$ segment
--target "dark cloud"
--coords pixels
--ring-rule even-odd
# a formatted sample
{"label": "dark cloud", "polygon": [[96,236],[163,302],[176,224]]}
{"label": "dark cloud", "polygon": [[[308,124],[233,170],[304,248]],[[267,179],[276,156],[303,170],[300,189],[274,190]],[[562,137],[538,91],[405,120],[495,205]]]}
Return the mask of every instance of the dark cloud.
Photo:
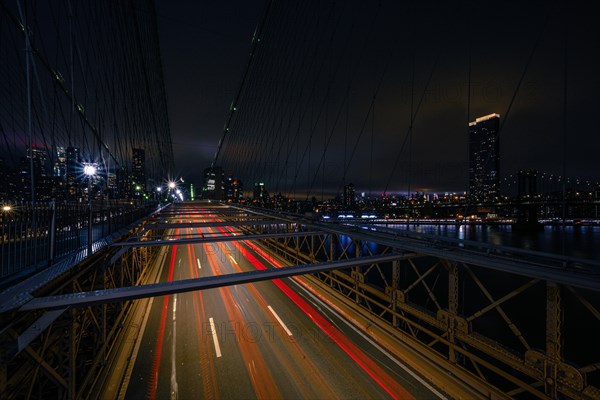
{"label": "dark cloud", "polygon": [[[248,129],[247,135],[260,135],[262,131],[287,132],[285,137],[236,143],[233,135],[227,150],[237,160],[227,172],[258,179],[258,173],[272,178],[272,186],[285,189],[313,186],[313,191],[338,189],[343,177],[354,182],[359,191],[384,189],[402,191],[408,187],[441,190],[465,190],[467,178],[467,141],[468,67],[471,60],[470,119],[494,112],[501,114],[501,172],[505,177],[519,169],[536,169],[561,174],[563,166],[564,120],[566,116],[566,164],[568,176],[597,179],[600,170],[596,155],[600,142],[595,116],[598,105],[599,77],[598,29],[591,14],[583,8],[539,2],[415,2],[411,4],[383,1],[378,4],[354,2],[338,5],[330,18],[331,3],[317,2],[302,6],[294,2],[278,2],[269,21],[272,32],[291,35],[288,42],[273,36],[264,39],[296,44],[290,48],[271,48],[271,53],[261,53],[257,66],[279,66],[268,76],[254,75],[251,88],[266,98],[275,98],[280,115],[287,111],[285,105],[304,101],[316,83],[318,95],[323,96],[329,82],[333,94],[326,103],[327,121],[319,120],[307,151],[309,129],[302,127],[303,138],[294,150],[287,149],[294,140],[294,130],[286,131],[284,122],[275,119],[271,126],[264,119],[276,110],[265,101],[243,104],[246,109],[252,107],[257,119],[247,121],[237,129]],[[200,171],[210,164],[246,63],[252,36],[263,11],[264,2],[158,2],[159,22],[176,162],[179,172],[200,180]],[[336,69],[336,60],[343,60],[335,79],[310,79],[294,69],[301,64],[306,70],[313,64],[325,60],[325,75]],[[335,122],[337,110],[344,100],[349,76],[354,76],[348,98],[350,116],[342,115],[327,147],[328,133]],[[384,80],[376,99],[374,123],[366,116],[375,87],[384,72]],[[340,22],[331,45],[322,21]],[[411,141],[405,139],[410,123],[411,103],[413,111],[418,108]],[[313,100],[307,112],[315,122],[321,103]],[[564,110],[565,59],[567,63],[567,114]],[[350,168],[343,168],[356,146]],[[350,51],[344,51],[346,39],[351,38]],[[321,40],[319,51],[311,40]],[[293,82],[291,76],[305,77]],[[315,39],[314,32],[324,33]],[[300,110],[293,115],[298,121]],[[565,58],[565,38],[568,44]]]}

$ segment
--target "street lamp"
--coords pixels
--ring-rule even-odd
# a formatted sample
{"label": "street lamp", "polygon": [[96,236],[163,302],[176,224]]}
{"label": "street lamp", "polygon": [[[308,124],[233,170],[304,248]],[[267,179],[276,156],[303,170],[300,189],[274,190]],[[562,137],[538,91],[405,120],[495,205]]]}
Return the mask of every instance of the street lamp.
{"label": "street lamp", "polygon": [[172,181],[168,182],[168,185],[169,189],[175,189],[176,185],[176,183]]}
{"label": "street lamp", "polygon": [[94,164],[88,163],[89,164],[84,164],[83,172],[88,178],[89,179],[96,174],[97,170],[96,166]]}
{"label": "street lamp", "polygon": [[183,201],[183,197],[182,192],[180,189],[176,189],[175,192],[174,198],[176,199],[178,198]]}
{"label": "street lamp", "polygon": [[[2,214],[0,214],[0,222],[4,225],[5,219],[12,210],[12,208],[10,205],[6,204],[5,203],[2,207]],[[2,236],[4,236],[4,226],[2,228]]]}
{"label": "street lamp", "polygon": [[84,163],[83,170],[85,176],[86,174],[88,181],[88,208],[89,212],[88,221],[88,231],[87,252],[87,256],[91,258],[92,252],[92,222],[93,218],[92,213],[92,207],[91,186],[92,178],[96,175],[97,169],[95,164],[91,163]]}
{"label": "street lamp", "polygon": [[0,224],[2,235],[1,237],[0,235],[0,242],[3,242],[8,240],[9,236],[8,237],[8,232],[10,232],[10,229],[6,229],[5,226],[10,219],[9,215],[12,209],[13,208],[9,205],[7,204],[2,206],[2,212],[0,215]]}

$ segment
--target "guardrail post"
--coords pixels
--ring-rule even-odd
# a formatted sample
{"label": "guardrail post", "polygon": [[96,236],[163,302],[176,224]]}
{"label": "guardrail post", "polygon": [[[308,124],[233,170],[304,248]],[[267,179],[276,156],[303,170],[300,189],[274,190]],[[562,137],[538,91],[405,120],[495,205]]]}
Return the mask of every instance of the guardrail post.
{"label": "guardrail post", "polygon": [[88,205],[88,209],[89,213],[88,218],[88,228],[87,249],[87,257],[91,257],[92,255],[92,247],[93,233],[92,231],[93,225],[92,204],[91,199],[90,198]]}
{"label": "guardrail post", "polygon": [[395,259],[392,263],[392,285],[390,298],[391,300],[393,314],[392,319],[393,328],[398,326],[398,319],[396,314],[397,308],[397,293],[399,285],[400,275],[400,261]]}
{"label": "guardrail post", "polygon": [[[358,304],[362,303],[362,300],[359,294],[360,286],[364,281],[362,274],[362,270],[361,266],[356,266],[352,268],[354,273],[354,281],[355,299],[355,303]],[[355,257],[359,259],[362,255],[361,246],[361,240],[359,239],[353,240],[355,247]]]}
{"label": "guardrail post", "polygon": [[55,255],[56,235],[56,204],[54,199],[50,203],[50,208],[51,216],[49,232],[49,253],[48,266],[52,266]]}

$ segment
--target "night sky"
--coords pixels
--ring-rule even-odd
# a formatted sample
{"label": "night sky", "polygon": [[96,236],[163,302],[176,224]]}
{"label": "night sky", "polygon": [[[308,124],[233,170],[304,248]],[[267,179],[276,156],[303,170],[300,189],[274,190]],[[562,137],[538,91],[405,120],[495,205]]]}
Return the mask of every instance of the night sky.
{"label": "night sky", "polygon": [[[535,2],[421,2],[405,3],[382,1],[377,2],[347,2],[332,10],[341,20],[331,54],[342,54],[344,28],[356,43],[351,54],[361,64],[353,80],[349,110],[345,112],[324,159],[327,178],[318,184],[320,190],[337,191],[345,161],[363,123],[373,91],[385,68],[384,78],[375,103],[375,120],[368,119],[367,133],[357,140],[358,152],[344,175],[361,190],[405,191],[409,183],[412,190],[464,191],[467,183],[467,121],[494,112],[501,114],[501,177],[505,178],[520,169],[536,169],[548,173],[561,174],[565,166],[568,177],[598,180],[600,139],[597,121],[600,61],[599,30],[593,15],[584,8]],[[265,1],[198,2],[157,0],[157,7],[160,38],[177,174],[200,183],[202,170],[210,165],[248,59],[252,36],[264,11]],[[290,19],[295,27],[271,29],[271,38],[286,32],[301,32],[307,39],[311,29],[317,29],[316,14],[328,12],[330,2],[316,2],[303,10],[290,1],[279,1],[266,26]],[[346,74],[340,72],[334,85],[336,89],[326,122],[318,121],[314,140],[323,142],[344,92]],[[415,117],[410,145],[404,146],[400,159],[396,162],[410,122],[411,102],[413,111],[422,96],[422,103]],[[278,53],[264,53],[260,66],[291,54],[285,49]],[[232,134],[223,161],[241,157],[234,150],[235,138]],[[312,150],[313,165],[298,167],[311,170],[323,151],[324,144]],[[289,192],[289,185],[283,180],[273,180],[272,189]],[[243,171],[228,170],[228,166],[254,165],[252,159],[243,164],[225,164],[226,173],[243,176]],[[469,58],[471,62],[471,92],[469,118],[467,112]],[[246,180],[261,180],[263,171],[257,165]],[[312,174],[307,171],[303,182],[294,183],[299,187],[310,186]],[[256,148],[255,153],[270,158],[271,147]],[[289,19],[292,14],[310,12],[305,18]],[[295,88],[313,85],[314,81],[299,81]],[[565,103],[565,59],[567,63],[567,86]],[[395,163],[397,167],[393,176],[387,176]],[[331,60],[326,67],[331,71],[335,63]],[[359,44],[361,38],[367,38],[365,47]],[[343,148],[343,134],[349,143]],[[373,139],[373,156],[369,151]],[[302,43],[300,38],[289,43]]]}
{"label": "night sky", "polygon": [[177,175],[199,180],[203,169],[209,166],[212,160],[228,114],[229,106],[238,87],[249,53],[252,35],[263,12],[264,2],[260,0],[248,1],[223,1],[165,0],[156,0],[160,41],[171,128]]}

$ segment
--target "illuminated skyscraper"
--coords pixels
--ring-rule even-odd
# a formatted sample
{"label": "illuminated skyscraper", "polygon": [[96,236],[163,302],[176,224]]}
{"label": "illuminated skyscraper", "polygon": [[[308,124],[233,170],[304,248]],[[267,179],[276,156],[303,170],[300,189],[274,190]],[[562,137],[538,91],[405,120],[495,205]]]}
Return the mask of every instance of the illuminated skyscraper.
{"label": "illuminated skyscraper", "polygon": [[268,192],[265,188],[265,184],[263,182],[259,182],[254,184],[253,196],[253,200],[259,203],[260,203],[264,204],[269,202],[270,201],[270,197]]}
{"label": "illuminated skyscraper", "polygon": [[223,177],[224,173],[222,167],[216,166],[212,168],[208,168],[204,170],[204,183],[202,189],[202,198],[205,199],[223,200],[224,196],[224,179]]}
{"label": "illuminated skyscraper", "polygon": [[238,201],[243,198],[243,185],[241,180],[230,175],[225,181],[224,185],[225,195],[225,200]]}
{"label": "illuminated skyscraper", "polygon": [[355,207],[356,203],[355,190],[354,186],[351,182],[350,184],[344,186],[343,190],[343,205],[348,209],[352,209]]}
{"label": "illuminated skyscraper", "polygon": [[133,148],[132,151],[132,178],[135,183],[136,187],[139,185],[142,191],[146,191],[145,161],[145,149]]}
{"label": "illuminated skyscraper", "polygon": [[80,160],[80,152],[79,148],[73,147],[67,147],[66,152],[66,175],[67,193],[68,197],[72,198],[77,195],[78,184],[81,177],[83,173]]}
{"label": "illuminated skyscraper", "polygon": [[118,190],[118,184],[117,175],[114,173],[109,173],[111,172],[107,173],[107,187],[113,197],[117,195],[116,194]]}
{"label": "illuminated skyscraper", "polygon": [[34,176],[37,177],[46,176],[46,166],[48,158],[45,149],[38,147],[34,145],[32,148],[31,154],[30,153],[29,144],[26,147],[26,156],[28,159],[31,155],[33,157],[33,168]]}
{"label": "illuminated skyscraper", "polygon": [[469,195],[472,200],[479,202],[491,202],[496,201],[499,195],[499,143],[498,136],[500,114],[489,114],[469,123]]}
{"label": "illuminated skyscraper", "polygon": [[116,178],[117,184],[117,197],[123,199],[129,199],[132,197],[133,191],[131,179],[130,175],[125,167],[121,167],[115,171]]}
{"label": "illuminated skyscraper", "polygon": [[60,177],[64,180],[66,176],[66,163],[67,165],[66,151],[65,147],[61,146],[56,146],[56,158],[53,169],[53,176]]}

